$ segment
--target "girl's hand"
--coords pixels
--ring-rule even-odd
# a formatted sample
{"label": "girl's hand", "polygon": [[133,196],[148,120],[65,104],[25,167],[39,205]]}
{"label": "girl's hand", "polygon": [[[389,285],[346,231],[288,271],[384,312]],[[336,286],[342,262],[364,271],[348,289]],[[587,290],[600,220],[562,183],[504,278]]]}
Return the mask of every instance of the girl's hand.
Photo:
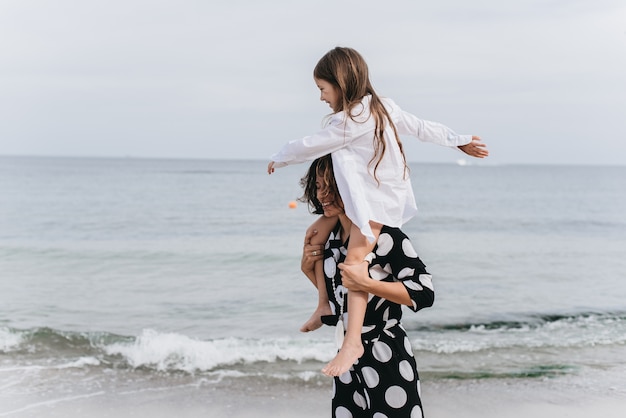
{"label": "girl's hand", "polygon": [[348,290],[369,292],[368,291],[371,280],[368,269],[368,262],[365,261],[357,264],[349,264],[341,263],[337,266],[341,271],[342,283]]}
{"label": "girl's hand", "polygon": [[275,170],[274,166],[275,162],[274,161],[270,161],[269,165],[268,163],[267,173],[271,175]]}
{"label": "girl's hand", "polygon": [[472,136],[472,141],[465,145],[457,147],[465,153],[473,157],[480,158],[486,158],[489,154],[485,143],[481,142],[480,137],[476,136]]}

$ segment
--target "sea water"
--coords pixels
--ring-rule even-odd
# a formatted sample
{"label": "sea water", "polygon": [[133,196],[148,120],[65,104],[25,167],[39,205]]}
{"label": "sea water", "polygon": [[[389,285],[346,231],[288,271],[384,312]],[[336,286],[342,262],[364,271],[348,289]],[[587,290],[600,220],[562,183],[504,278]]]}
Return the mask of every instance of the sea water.
{"label": "sea water", "polygon": [[[297,331],[316,306],[316,291],[299,270],[304,230],[315,219],[302,202],[293,210],[288,204],[303,194],[298,182],[308,166],[285,167],[268,177],[265,161],[188,160],[0,157],[0,417],[69,396],[96,397],[104,391],[149,388],[156,381],[165,386],[206,385],[217,391],[225,385],[271,385],[277,382],[329,384],[318,370],[335,355],[332,329],[325,328],[304,335]],[[415,313],[406,310],[403,321],[411,339],[423,382],[475,379],[592,379],[597,390],[615,389],[626,391],[623,375],[626,370],[626,167],[411,163],[410,170],[420,213],[403,227],[433,276],[436,294],[434,307]]]}

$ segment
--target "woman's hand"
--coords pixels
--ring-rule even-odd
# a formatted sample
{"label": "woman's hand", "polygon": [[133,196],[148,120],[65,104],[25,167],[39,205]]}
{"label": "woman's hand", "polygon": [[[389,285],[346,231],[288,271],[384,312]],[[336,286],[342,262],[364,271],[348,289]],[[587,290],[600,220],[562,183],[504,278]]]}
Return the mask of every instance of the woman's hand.
{"label": "woman's hand", "polygon": [[480,137],[476,136],[472,136],[472,141],[465,145],[457,147],[465,153],[473,157],[480,158],[488,157],[489,153],[485,143],[481,142]]}
{"label": "woman's hand", "polygon": [[312,230],[306,232],[304,243],[302,256],[301,261],[301,270],[305,275],[309,275],[306,273],[314,273],[314,268],[315,262],[323,258],[324,249],[324,245],[314,245],[310,244],[310,241],[313,236],[317,234],[317,230]]}
{"label": "woman's hand", "polygon": [[368,266],[370,265],[365,261],[357,264],[349,264],[341,263],[337,266],[341,271],[342,283],[348,290],[368,292],[369,294],[369,285],[371,284],[372,280],[369,275]]}
{"label": "woman's hand", "polygon": [[271,175],[275,170],[274,166],[275,162],[274,161],[270,161],[268,165],[267,172]]}
{"label": "woman's hand", "polygon": [[405,286],[402,282],[390,282],[375,280],[369,276],[369,265],[366,261],[361,263],[348,265],[343,263],[339,264],[337,268],[341,269],[342,282],[343,286],[352,291],[360,291],[372,294],[398,304],[412,306],[412,301],[408,292]]}

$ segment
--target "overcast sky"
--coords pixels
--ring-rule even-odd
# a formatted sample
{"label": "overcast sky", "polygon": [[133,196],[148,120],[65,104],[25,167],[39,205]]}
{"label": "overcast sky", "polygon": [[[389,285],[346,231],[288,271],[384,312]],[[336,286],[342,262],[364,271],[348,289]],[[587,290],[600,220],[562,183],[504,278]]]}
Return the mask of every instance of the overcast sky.
{"label": "overcast sky", "polygon": [[[442,122],[460,133],[480,135],[490,147],[489,163],[625,164],[626,151],[626,0],[515,0],[361,1],[149,0],[0,0],[0,155],[121,156],[147,157],[268,159],[286,141],[316,132],[330,109],[320,101],[311,70],[322,55],[336,45],[355,47],[367,60],[375,90],[421,118]],[[456,161],[460,153],[404,137],[409,161],[432,162]]]}

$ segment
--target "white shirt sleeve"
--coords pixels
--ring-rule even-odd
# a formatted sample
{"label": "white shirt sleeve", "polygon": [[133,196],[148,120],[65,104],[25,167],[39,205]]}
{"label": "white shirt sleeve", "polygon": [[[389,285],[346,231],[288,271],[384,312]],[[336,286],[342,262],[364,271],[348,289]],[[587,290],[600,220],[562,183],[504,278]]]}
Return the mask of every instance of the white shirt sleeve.
{"label": "white shirt sleeve", "polygon": [[450,147],[456,147],[470,143],[472,139],[472,135],[459,135],[452,130],[441,123],[424,120],[419,119],[414,115],[402,110],[392,102],[392,117],[399,135],[410,135],[415,137],[424,142],[431,142],[440,145]]}
{"label": "white shirt sleeve", "polygon": [[272,155],[270,159],[275,162],[274,167],[279,168],[288,165],[301,163],[314,160],[318,158],[331,153],[347,146],[351,140],[351,136],[349,130],[349,125],[344,122],[344,113],[341,112],[334,115],[331,119],[327,127],[315,134],[301,139],[293,140],[284,145],[276,154]]}

